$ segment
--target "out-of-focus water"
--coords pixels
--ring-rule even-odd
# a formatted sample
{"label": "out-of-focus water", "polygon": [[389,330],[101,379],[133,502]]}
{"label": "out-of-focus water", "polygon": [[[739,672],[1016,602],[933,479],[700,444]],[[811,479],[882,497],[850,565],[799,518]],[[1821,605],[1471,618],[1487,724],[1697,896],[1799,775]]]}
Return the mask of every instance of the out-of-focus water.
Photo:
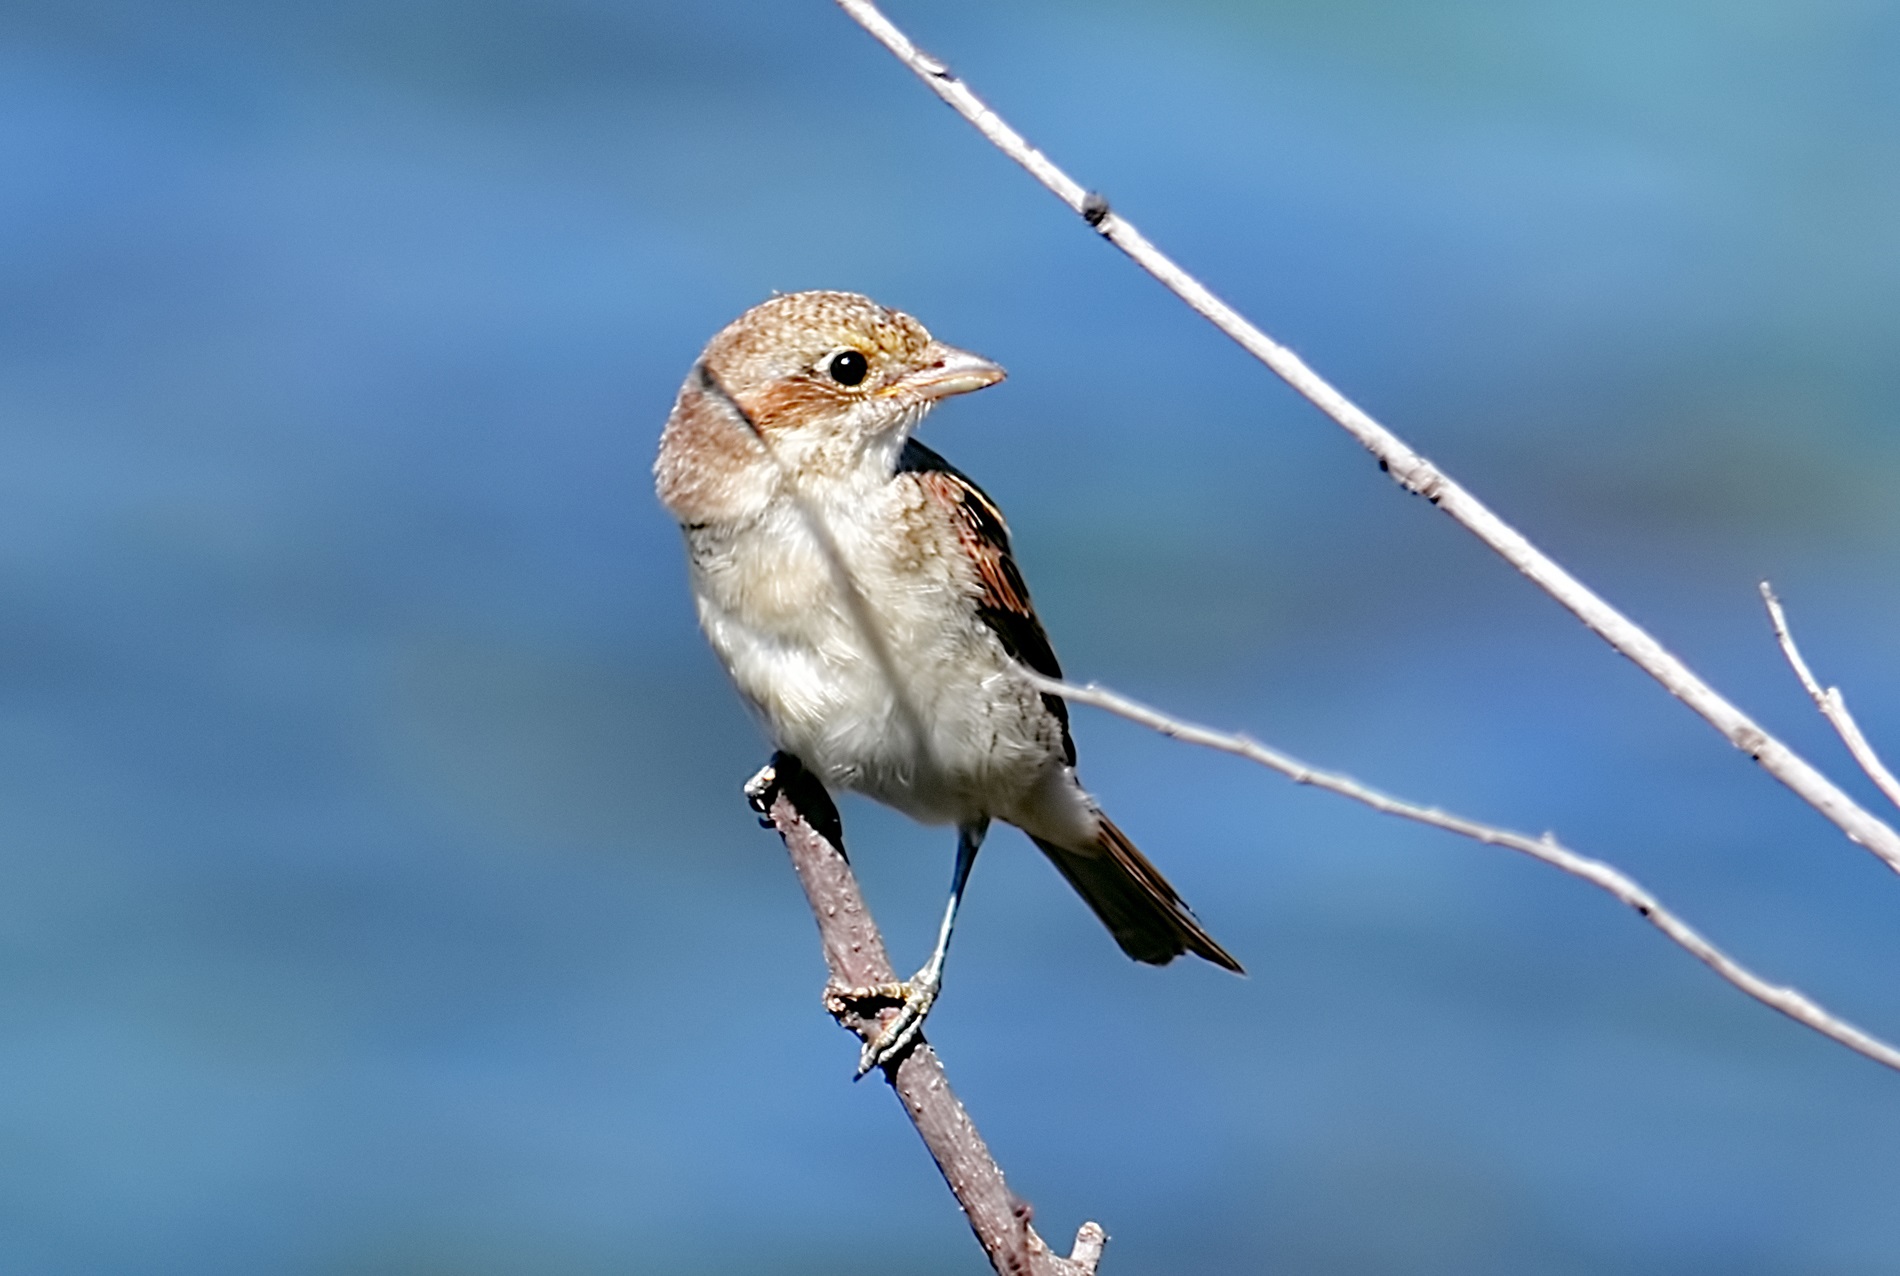
{"label": "out-of-focus water", "polygon": [[[706,336],[773,288],[862,289],[1011,368],[1005,386],[945,407],[923,433],[1005,505],[1045,620],[1070,669],[1419,798],[1564,839],[1625,866],[1737,954],[1891,1038],[1900,1032],[1900,883],[1431,510],[993,153],[829,5],[517,0],[13,0],[0,15],[0,1271],[27,1273],[977,1273],[984,1262],[889,1095],[847,1082],[855,1046],[822,1016],[812,928],[779,851],[738,797],[765,750],[695,633],[675,537],[645,470],[674,389]],[[1076,175],[1812,757],[1866,795],[1778,660],[1753,590],[1773,577],[1818,668],[1900,756],[1900,7],[1875,3],[984,3],[892,10]],[[1877,1274],[1900,1252],[1900,1080],[1736,994],[1589,887],[1077,711],[1085,778],[1254,974],[1132,966],[1020,837],[999,832],[978,870],[932,1039],[1046,1235],[1102,1220],[1113,1272]],[[951,838],[854,801],[844,809],[859,870],[903,964],[923,957],[951,864]]]}

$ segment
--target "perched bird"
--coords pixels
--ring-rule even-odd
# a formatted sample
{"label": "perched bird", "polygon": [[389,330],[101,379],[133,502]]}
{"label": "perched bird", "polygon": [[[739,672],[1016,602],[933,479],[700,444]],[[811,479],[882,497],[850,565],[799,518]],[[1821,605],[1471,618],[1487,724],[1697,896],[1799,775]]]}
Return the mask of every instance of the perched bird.
{"label": "perched bird", "polygon": [[910,434],[938,400],[999,383],[1001,366],[933,339],[918,321],[858,294],[818,291],[773,296],[714,336],[683,385],[664,431],[654,469],[658,497],[682,525],[700,622],[716,653],[778,747],[832,788],[862,792],[925,823],[956,825],[960,842],[950,895],[933,956],[903,989],[903,1008],[861,1057],[859,1074],[894,1058],[912,1041],[941,988],[944,958],[970,869],[992,819],[1022,828],[1091,907],[1130,958],[1158,965],[1188,951],[1237,973],[1242,968],[1197,922],[1174,890],[1080,786],[1065,702],[1037,690],[1021,669],[1059,679],[1060,669],[1011,553],[1005,519],[981,488]]}

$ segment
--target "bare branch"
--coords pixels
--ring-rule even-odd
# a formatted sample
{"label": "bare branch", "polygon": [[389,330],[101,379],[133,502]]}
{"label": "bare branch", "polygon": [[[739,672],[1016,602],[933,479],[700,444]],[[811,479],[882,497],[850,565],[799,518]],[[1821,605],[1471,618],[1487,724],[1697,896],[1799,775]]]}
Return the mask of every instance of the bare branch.
{"label": "bare branch", "polygon": [[1839,687],[1822,688],[1802,656],[1793,639],[1783,607],[1767,581],[1759,585],[1780,647],[1802,685],[1823,715],[1834,728],[1859,766],[1891,802],[1900,807],[1900,780],[1883,763],[1848,710]]}
{"label": "bare branch", "polygon": [[[894,984],[897,977],[844,854],[839,816],[823,786],[793,756],[780,752],[745,788],[751,804],[780,833],[817,922],[830,978],[825,1005],[841,1023],[867,1042],[875,1038],[895,1006],[876,1014],[862,1013],[864,1003],[835,995],[835,990]],[[882,1070],[919,1132],[999,1276],[1094,1276],[1107,1236],[1093,1221],[1083,1224],[1067,1259],[1052,1252],[1032,1227],[1032,1207],[1015,1196],[969,1116],[948,1085],[941,1062],[931,1046],[920,1036],[914,1046]],[[892,1253],[892,1269],[907,1266],[901,1255]]]}
{"label": "bare branch", "polygon": [[703,361],[695,368],[702,391],[714,397],[743,425],[775,469],[781,485],[825,563],[844,608],[863,640],[892,694],[893,701],[920,766],[929,762],[930,735],[875,612],[856,580],[828,523],[799,482],[798,475],[789,467],[751,415]]}
{"label": "bare branch", "polygon": [[1614,867],[1563,847],[1550,832],[1536,838],[1394,798],[1343,775],[1319,770],[1245,736],[1221,732],[1180,720],[1093,683],[1077,685],[1023,671],[1044,692],[1101,708],[1181,741],[1222,751],[1254,761],[1299,783],[1347,797],[1381,812],[1447,831],[1487,844],[1515,850],[1595,885],[1639,913],[1667,937],[1747,995],[1877,1063],[1900,1072],[1900,1050],[1829,1013],[1795,989],[1769,983],[1723,952],[1664,906],[1644,888]]}
{"label": "bare branch", "polygon": [[1308,367],[1297,355],[1272,340],[1151,243],[1100,194],[1087,191],[1017,133],[936,58],[920,50],[868,0],[836,0],[842,9],[922,79],[941,99],[1142,268],[1288,383],[1363,445],[1404,489],[1427,499],[1467,529],[1677,697],[1857,843],[1900,872],[1900,834],[1854,802],[1844,791],[1714,690],[1652,636],[1599,597],[1478,500]]}

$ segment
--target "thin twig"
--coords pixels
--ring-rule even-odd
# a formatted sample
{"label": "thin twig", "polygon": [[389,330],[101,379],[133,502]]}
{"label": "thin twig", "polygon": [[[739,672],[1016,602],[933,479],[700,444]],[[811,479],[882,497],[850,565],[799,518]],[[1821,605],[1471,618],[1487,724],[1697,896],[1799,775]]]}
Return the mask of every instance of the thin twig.
{"label": "thin twig", "polygon": [[1343,775],[1319,770],[1241,734],[1225,733],[1178,719],[1093,683],[1077,685],[1023,671],[1042,692],[1101,708],[1181,741],[1233,754],[1254,761],[1299,783],[1347,797],[1378,811],[1519,852],[1595,885],[1638,912],[1667,937],[1747,995],[1874,1061],[1900,1072],[1900,1050],[1828,1012],[1795,989],[1770,983],[1731,958],[1664,906],[1644,888],[1616,868],[1563,847],[1550,832],[1536,838],[1395,798]]}
{"label": "thin twig", "polygon": [[[830,977],[825,1004],[835,1017],[867,1043],[876,1037],[895,1006],[881,1013],[864,1013],[864,1001],[837,995],[837,989],[891,985],[897,978],[844,853],[838,812],[824,788],[793,756],[781,753],[745,787],[752,806],[780,833],[817,922]],[[1032,1208],[1014,1195],[970,1117],[949,1086],[939,1058],[923,1037],[882,1070],[927,1146],[999,1276],[1094,1276],[1107,1236],[1094,1222],[1082,1224],[1068,1258],[1055,1254],[1032,1228]],[[911,1267],[910,1257],[893,1244],[885,1265],[893,1271]]]}
{"label": "thin twig", "polygon": [[1845,792],[1713,689],[1653,637],[1598,596],[1478,500],[1308,367],[1297,355],[1272,340],[1151,243],[1101,195],[1087,190],[1031,145],[973,93],[942,61],[919,49],[868,0],[837,0],[839,7],[922,79],[941,99],[1142,268],[1283,379],[1362,444],[1404,489],[1427,499],[1467,529],[1717,729],[1727,739],[1860,844],[1900,873],[1900,834],[1854,802]]}
{"label": "thin twig", "polygon": [[1759,585],[1780,647],[1802,685],[1821,713],[1834,728],[1859,766],[1891,802],[1900,807],[1900,780],[1886,767],[1846,707],[1843,694],[1838,687],[1823,688],[1813,674],[1795,643],[1782,605],[1767,581]]}
{"label": "thin twig", "polygon": [[898,716],[909,735],[912,753],[921,769],[928,769],[931,738],[874,609],[853,575],[836,538],[823,515],[804,490],[795,471],[781,457],[767,434],[704,361],[695,368],[700,390],[716,399],[741,423],[775,469],[782,488],[822,557],[846,612],[865,643],[892,696]]}

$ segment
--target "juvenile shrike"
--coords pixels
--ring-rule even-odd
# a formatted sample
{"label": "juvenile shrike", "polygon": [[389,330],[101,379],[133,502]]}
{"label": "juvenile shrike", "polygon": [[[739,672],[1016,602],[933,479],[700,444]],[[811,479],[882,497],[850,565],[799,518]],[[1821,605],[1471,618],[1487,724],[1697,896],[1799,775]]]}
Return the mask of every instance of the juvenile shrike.
{"label": "juvenile shrike", "polygon": [[956,825],[960,842],[949,900],[932,957],[904,988],[901,1012],[861,1057],[860,1074],[895,1058],[913,1040],[941,987],[944,960],[965,882],[992,818],[1027,832],[1134,960],[1160,965],[1187,951],[1238,973],[1240,964],[1204,931],[1168,883],[1078,783],[1066,704],[1024,678],[1021,666],[1058,679],[1061,671],[1013,558],[1003,515],[975,483],[909,435],[938,400],[993,385],[1006,375],[998,364],[934,340],[918,321],[856,294],[818,291],[776,296],[742,315],[712,339],[687,377],[663,433],[655,470],[658,497],[683,526],[699,618],[709,641],[776,744],[828,786],[860,791],[925,823]]}

